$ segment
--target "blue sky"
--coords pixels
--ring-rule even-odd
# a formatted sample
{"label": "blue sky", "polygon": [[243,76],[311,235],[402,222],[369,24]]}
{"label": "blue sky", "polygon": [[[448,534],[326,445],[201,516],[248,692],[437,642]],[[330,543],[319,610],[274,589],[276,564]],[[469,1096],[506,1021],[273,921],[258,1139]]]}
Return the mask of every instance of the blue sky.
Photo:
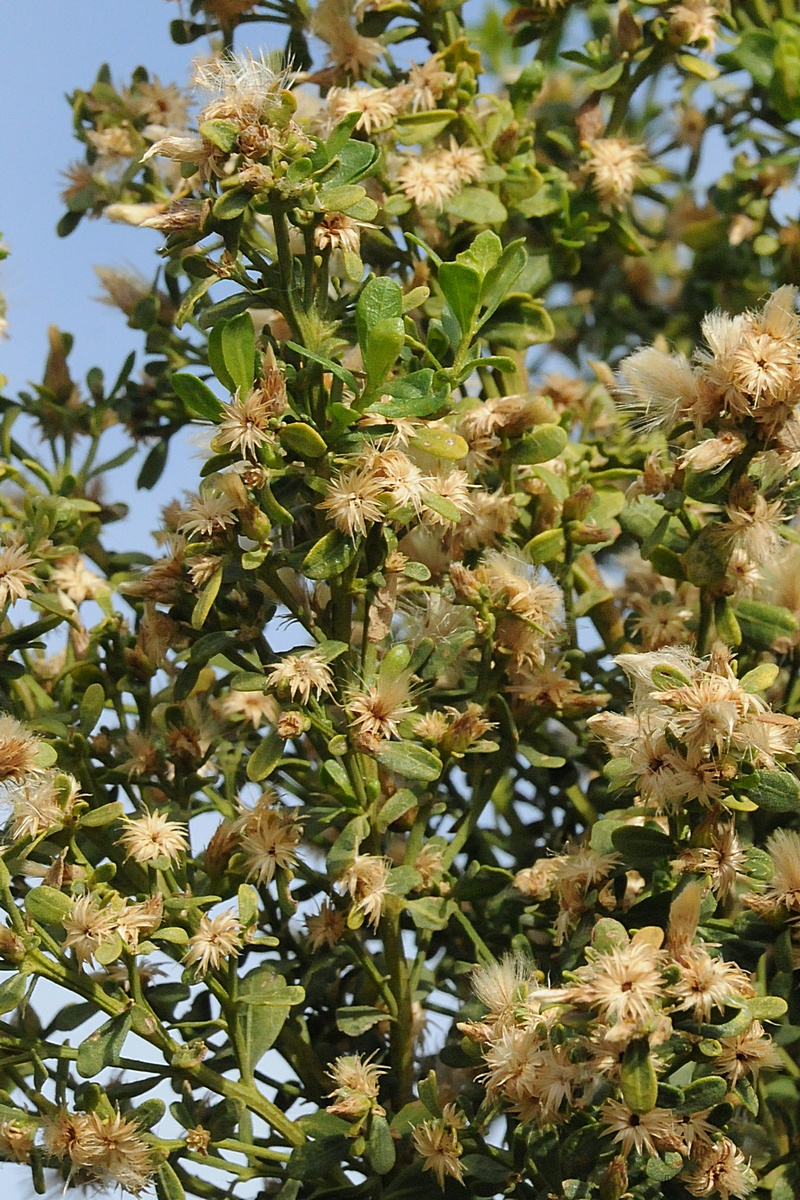
{"label": "blue sky", "polygon": [[[79,87],[90,87],[102,62],[109,62],[115,82],[128,81],[135,66],[143,64],[164,82],[186,83],[193,55],[205,49],[205,41],[186,47],[174,46],[168,35],[169,20],[180,15],[180,5],[160,0],[30,0],[5,2],[0,13],[0,37],[6,50],[4,68],[0,76],[0,109],[3,113],[3,186],[0,190],[0,229],[12,254],[0,267],[0,289],[8,301],[9,338],[0,343],[0,373],[8,377],[7,395],[39,378],[46,354],[46,332],[51,322],[77,338],[71,359],[73,377],[81,380],[90,366],[98,365],[113,378],[130,349],[142,349],[142,334],[128,329],[122,313],[95,300],[101,290],[92,265],[135,265],[150,279],[158,262],[155,253],[163,238],[157,231],[139,230],[102,220],[85,220],[66,240],[56,236],[55,227],[63,211],[60,173],[82,150],[72,137],[70,108],[64,96]],[[186,470],[171,471],[154,493],[137,498],[135,515],[112,529],[115,545],[149,550],[149,533],[157,525],[159,507],[195,478],[198,472],[187,464]],[[132,464],[109,481],[109,498],[132,501],[136,470]],[[171,469],[192,453],[176,446]]]}

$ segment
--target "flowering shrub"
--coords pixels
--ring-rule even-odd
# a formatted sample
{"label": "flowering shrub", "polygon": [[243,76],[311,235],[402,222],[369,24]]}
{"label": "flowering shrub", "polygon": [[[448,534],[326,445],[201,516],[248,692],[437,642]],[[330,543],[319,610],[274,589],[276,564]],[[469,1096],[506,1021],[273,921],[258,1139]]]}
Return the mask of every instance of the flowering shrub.
{"label": "flowering shrub", "polygon": [[[68,169],[62,235],[94,215],[163,232],[157,281],[100,267],[103,288],[146,342],[139,375],[132,355],[111,385],[96,368],[81,385],[69,375],[70,337],[53,328],[42,385],[1,405],[0,766],[6,824],[0,859],[0,1157],[30,1167],[34,1183],[182,1197],[516,1197],[534,1200],[790,1197],[800,1194],[800,821],[800,416],[799,232],[779,194],[795,172],[800,20],[788,2],[587,4],[539,0],[465,31],[460,4],[191,0],[171,29],[180,44],[211,35],[190,95],[139,70],[121,87],[106,69],[71,101],[83,159]],[[173,439],[189,424],[206,440],[198,480],[165,510],[153,558],[125,552],[113,530],[125,507],[106,498],[106,475],[138,453],[140,488],[150,489],[180,454]],[[701,203],[694,179],[711,139],[731,154]],[[129,444],[106,458],[112,426]]]}

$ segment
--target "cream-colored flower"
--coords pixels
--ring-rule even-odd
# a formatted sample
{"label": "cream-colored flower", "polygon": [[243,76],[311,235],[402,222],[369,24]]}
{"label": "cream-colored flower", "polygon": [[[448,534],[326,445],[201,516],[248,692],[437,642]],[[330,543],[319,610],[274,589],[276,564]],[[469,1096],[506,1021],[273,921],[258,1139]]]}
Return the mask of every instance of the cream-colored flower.
{"label": "cream-colored flower", "polygon": [[463,1184],[463,1168],[459,1160],[463,1152],[458,1136],[458,1129],[462,1123],[454,1105],[450,1104],[444,1106],[442,1117],[423,1121],[415,1125],[412,1130],[412,1140],[414,1148],[423,1160],[422,1170],[434,1172],[440,1187],[444,1189],[446,1177],[450,1177]]}
{"label": "cream-colored flower", "polygon": [[78,555],[74,555],[60,561],[51,576],[51,582],[75,604],[79,604],[86,600],[96,599],[101,592],[108,590],[108,584],[106,580],[88,568],[85,559]]}
{"label": "cream-colored flower", "polygon": [[378,39],[365,37],[357,33],[353,0],[320,0],[313,13],[313,31],[328,46],[331,62],[356,79],[373,66],[384,53],[383,45]]}
{"label": "cream-colored flower", "polygon": [[571,992],[572,998],[578,1003],[595,1007],[604,1019],[616,1022],[644,1024],[653,1013],[664,992],[662,956],[658,949],[646,942],[632,942],[627,946],[594,956],[589,965],[579,968],[576,974],[581,981]]}
{"label": "cream-colored flower", "polygon": [[346,701],[346,709],[351,719],[351,727],[358,736],[381,740],[398,736],[398,724],[416,710],[410,701],[408,672],[403,672],[395,678],[381,679],[358,692],[351,692]]}
{"label": "cream-colored flower", "polygon": [[445,90],[454,84],[455,76],[444,68],[441,56],[438,54],[431,57],[422,65],[412,64],[409,69],[407,80],[396,88],[396,92],[403,101],[403,108],[412,112],[432,110],[443,95]]}
{"label": "cream-colored flower", "polygon": [[472,989],[489,1011],[486,1019],[493,1023],[505,1021],[512,1018],[516,1009],[524,1004],[533,975],[533,963],[519,954],[506,953],[500,961],[489,964],[481,964],[475,967],[472,974]]}
{"label": "cream-colored flower", "polygon": [[236,523],[237,504],[228,494],[207,489],[200,494],[189,496],[189,505],[179,524],[179,532],[189,535],[197,533],[208,538],[218,531],[223,531]]}
{"label": "cream-colored flower", "polygon": [[340,249],[357,255],[360,250],[361,229],[376,227],[371,223],[357,220],[343,213],[329,212],[324,214],[314,231],[314,245],[321,250],[329,249],[333,251]]}
{"label": "cream-colored flower", "polygon": [[268,671],[266,684],[280,692],[288,691],[292,700],[298,699],[301,704],[308,704],[312,694],[318,699],[324,694],[332,694],[334,682],[330,667],[319,652],[312,649],[304,652],[285,654],[277,664]]}
{"label": "cream-colored flower", "polygon": [[205,913],[200,919],[198,930],[189,940],[188,949],[183,959],[187,966],[196,964],[198,975],[205,975],[209,969],[217,969],[223,961],[238,952],[242,945],[239,922],[231,912],[223,912],[211,917]]}
{"label": "cream-colored flower", "polygon": [[118,1112],[104,1119],[99,1113],[70,1113],[62,1108],[56,1115],[46,1118],[44,1126],[44,1144],[48,1154],[71,1163],[74,1167],[80,1169],[86,1181],[107,1188],[116,1185],[136,1196],[149,1187],[157,1166],[151,1149],[135,1120],[123,1116]]}
{"label": "cream-colored flower", "polygon": [[676,957],[676,965],[680,972],[679,980],[670,987],[670,992],[677,1002],[677,1010],[688,1010],[696,1022],[709,1022],[713,1007],[721,1012],[731,999],[752,996],[754,991],[748,975],[735,964],[713,956],[702,946],[694,946],[685,950]]}
{"label": "cream-colored flower", "polygon": [[451,135],[449,147],[439,153],[444,168],[449,169],[458,187],[480,181],[483,177],[486,166],[486,161],[483,152],[476,147],[458,143]]}
{"label": "cream-colored flower", "polygon": [[406,159],[397,174],[397,182],[402,191],[420,208],[430,204],[434,209],[441,210],[445,202],[458,190],[459,182],[450,169],[441,152]]}
{"label": "cream-colored flower", "polygon": [[595,190],[602,203],[618,207],[624,204],[632,195],[639,177],[641,165],[647,156],[646,148],[617,138],[596,138],[585,142],[591,155],[585,167],[592,178]]}
{"label": "cream-colored flower", "polygon": [[382,490],[381,480],[374,472],[356,468],[343,472],[329,485],[326,497],[317,507],[327,512],[337,528],[351,538],[358,534],[365,537],[369,526],[383,519],[383,509],[377,498]]}
{"label": "cream-colored flower", "polygon": [[72,910],[60,920],[67,934],[64,943],[64,949],[74,949],[78,961],[82,966],[91,963],[95,954],[101,945],[111,939],[117,929],[117,910],[112,906],[100,908],[93,894],[87,894],[73,901]]}
{"label": "cream-colored flower", "polygon": [[336,1086],[329,1096],[335,1100],[334,1104],[328,1106],[327,1111],[350,1120],[361,1118],[371,1111],[377,1115],[383,1115],[385,1110],[377,1103],[380,1086],[380,1077],[390,1069],[375,1063],[369,1058],[365,1059],[359,1054],[338,1057],[328,1072],[329,1076]]}
{"label": "cream-colored flower", "polygon": [[186,831],[186,826],[182,823],[169,820],[165,812],[146,812],[143,816],[135,818],[125,815],[121,819],[124,829],[117,842],[126,850],[126,857],[135,859],[141,863],[153,862],[163,857],[176,861],[189,847]]}
{"label": "cream-colored flower", "polygon": [[604,1137],[613,1135],[613,1142],[619,1144],[623,1154],[627,1156],[634,1150],[637,1154],[658,1155],[657,1146],[660,1140],[668,1139],[674,1130],[672,1114],[668,1109],[655,1108],[644,1114],[635,1113],[625,1104],[613,1099],[608,1099],[601,1108],[601,1121],[605,1128],[603,1132]]}
{"label": "cream-colored flower", "polygon": [[381,916],[385,899],[388,892],[388,883],[391,866],[389,860],[379,856],[368,854],[357,854],[352,863],[343,874],[339,881],[350,895],[355,904],[356,911],[361,912],[370,924],[377,926]]}
{"label": "cream-colored flower", "polygon": [[22,778],[26,775],[37,770],[36,760],[42,744],[37,736],[29,732],[19,721],[8,715],[0,715],[0,781]]}
{"label": "cream-colored flower", "polygon": [[262,795],[256,805],[239,820],[242,831],[241,844],[246,859],[247,879],[254,879],[259,886],[272,882],[276,869],[289,870],[297,860],[297,850],[302,837],[302,825],[298,823],[298,813],[275,804],[271,793],[267,792]]}
{"label": "cream-colored flower", "polygon": [[273,414],[261,390],[257,388],[253,390],[242,400],[238,394],[227,404],[223,406],[223,418],[215,434],[215,441],[247,456],[255,456],[258,448],[275,439],[268,423]]}
{"label": "cream-colored flower", "polygon": [[731,1080],[731,1086],[735,1087],[741,1078],[748,1075],[755,1080],[762,1069],[778,1068],[781,1064],[781,1059],[772,1041],[759,1021],[754,1020],[744,1032],[735,1036],[719,1038],[723,1050],[714,1060],[715,1070]]}
{"label": "cream-colored flower", "polygon": [[50,771],[42,775],[29,777],[18,789],[8,794],[13,804],[13,812],[11,822],[11,835],[14,840],[22,838],[35,838],[41,833],[67,820],[81,794],[79,782],[70,775]]}
{"label": "cream-colored flower", "polygon": [[29,589],[40,587],[40,582],[31,569],[42,561],[31,553],[28,548],[15,539],[11,538],[0,549],[0,607],[27,597]]}

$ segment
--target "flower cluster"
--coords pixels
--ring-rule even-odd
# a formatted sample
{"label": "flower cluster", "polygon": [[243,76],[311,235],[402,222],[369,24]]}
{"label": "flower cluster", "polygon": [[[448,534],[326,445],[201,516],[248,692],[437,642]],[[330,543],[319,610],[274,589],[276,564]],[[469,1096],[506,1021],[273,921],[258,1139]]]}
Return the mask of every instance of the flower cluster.
{"label": "flower cluster", "polygon": [[[460,1028],[481,1045],[485,1067],[483,1077],[489,1096],[512,1109],[521,1121],[541,1128],[574,1122],[597,1138],[598,1180],[622,1168],[632,1182],[643,1176],[649,1157],[659,1157],[691,1194],[742,1197],[753,1191],[757,1182],[743,1152],[719,1128],[726,1103],[763,1070],[779,1066],[778,1054],[755,1013],[761,1011],[751,980],[740,968],[715,954],[697,934],[702,889],[690,881],[672,900],[666,938],[661,928],[643,927],[630,936],[618,922],[605,918],[595,925],[585,964],[565,973],[561,986],[546,986],[530,961],[514,956],[475,971],[472,985],[486,1012],[479,1020],[462,1023]],[[603,1139],[625,1162],[610,1158]],[[726,1011],[738,1014],[726,1023],[719,1020]]]}
{"label": "flower cluster", "polygon": [[634,785],[640,803],[654,813],[676,813],[694,802],[719,812],[737,785],[747,792],[749,776],[760,770],[775,771],[794,761],[800,726],[795,718],[771,712],[761,693],[775,680],[777,669],[759,667],[739,680],[727,651],[720,644],[706,661],[679,647],[617,656],[633,685],[633,708],[626,716],[608,712],[591,717],[588,724],[612,754],[614,776],[618,783]]}

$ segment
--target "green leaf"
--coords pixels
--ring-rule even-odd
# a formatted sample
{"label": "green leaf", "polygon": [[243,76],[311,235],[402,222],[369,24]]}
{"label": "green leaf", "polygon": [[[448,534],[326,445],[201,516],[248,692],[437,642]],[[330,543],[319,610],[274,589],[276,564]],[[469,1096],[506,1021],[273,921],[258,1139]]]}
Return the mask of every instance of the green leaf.
{"label": "green leaf", "polygon": [[471,267],[458,262],[447,262],[442,264],[438,276],[440,287],[458,322],[463,334],[468,334],[472,328],[477,316],[481,290],[481,277],[477,271]]}
{"label": "green leaf", "polygon": [[271,730],[261,741],[256,749],[247,762],[247,778],[254,782],[259,782],[268,777],[279,763],[284,751],[284,743],[275,730]]}
{"label": "green leaf", "polygon": [[408,789],[398,789],[383,805],[378,812],[377,821],[377,828],[379,832],[385,832],[392,824],[418,805],[419,801],[416,795]]}
{"label": "green leaf", "polygon": [[332,878],[337,878],[351,865],[361,843],[369,834],[370,830],[369,820],[365,816],[361,815],[354,818],[345,825],[328,852],[326,860],[327,871]]}
{"label": "green leaf", "polygon": [[[475,237],[469,247],[456,256],[456,262],[475,269],[483,282],[491,270],[499,261],[503,252],[503,243],[496,233],[490,230],[483,230]],[[520,243],[511,243],[514,247]]]}
{"label": "green leaf", "polygon": [[428,141],[439,136],[458,115],[455,111],[444,109],[407,114],[400,117],[395,121],[394,132],[397,141],[404,145],[412,145]]}
{"label": "green leaf", "polygon": [[25,898],[25,908],[28,915],[34,920],[44,924],[57,924],[72,911],[72,901],[67,895],[52,887],[43,884],[29,891]]}
{"label": "green leaf", "polygon": [[800,812],[800,782],[794,774],[787,770],[757,770],[750,775],[741,777],[738,782],[738,787],[761,809],[774,812]]}
{"label": "green leaf", "polygon": [[797,618],[786,608],[747,599],[738,600],[734,611],[744,639],[758,649],[770,649],[779,638],[790,637],[799,629]]}
{"label": "green leaf", "polygon": [[665,1182],[675,1177],[680,1171],[685,1163],[681,1154],[675,1151],[665,1151],[662,1158],[657,1155],[648,1157],[646,1167],[646,1176],[655,1183]]}
{"label": "green leaf", "polygon": [[595,91],[607,90],[611,88],[619,81],[627,65],[624,61],[620,60],[602,72],[596,72],[591,74],[586,77],[585,82],[588,87]]}
{"label": "green leaf", "polygon": [[286,1170],[288,1175],[292,1178],[308,1181],[320,1180],[334,1167],[348,1157],[348,1138],[338,1135],[313,1141],[309,1141],[293,1150]]}
{"label": "green leaf", "polygon": [[405,341],[405,328],[402,318],[386,318],[370,329],[363,354],[368,390],[373,391],[383,382],[397,360]]}
{"label": "green leaf", "polygon": [[353,392],[357,394],[360,390],[359,385],[354,375],[340,364],[301,345],[288,339],[282,344],[305,358],[322,366],[325,371],[329,372],[338,378]]}
{"label": "green leaf", "polygon": [[339,150],[335,159],[324,173],[323,186],[338,185],[357,182],[369,174],[379,157],[378,147],[369,142],[349,140]]}
{"label": "green leaf", "polygon": [[213,216],[220,221],[233,220],[241,216],[253,199],[253,193],[249,188],[237,187],[225,191],[215,200],[212,210]]}
{"label": "green leaf", "polygon": [[713,81],[719,77],[719,68],[713,63],[696,55],[685,53],[676,56],[677,64],[688,72],[707,81]]}
{"label": "green leaf", "polygon": [[389,1017],[385,1010],[362,1005],[340,1008],[336,1010],[336,1022],[337,1028],[348,1036],[355,1037],[360,1036],[379,1023],[387,1021]]}
{"label": "green leaf", "polygon": [[779,675],[779,667],[773,663],[763,663],[745,674],[740,681],[744,691],[750,694],[757,694],[770,688]]}
{"label": "green leaf", "polygon": [[427,1076],[421,1079],[418,1084],[418,1090],[419,1096],[429,1113],[435,1117],[442,1117],[442,1111],[441,1103],[439,1098],[437,1080],[435,1072],[431,1069]]}
{"label": "green leaf", "polygon": [[621,1066],[620,1083],[624,1101],[633,1112],[640,1114],[648,1113],[656,1106],[658,1086],[658,1081],[650,1050],[648,1037],[641,1037],[630,1042],[624,1053]]}
{"label": "green leaf", "polygon": [[15,972],[0,985],[0,1015],[4,1015],[16,1009],[23,1000],[28,986],[28,976],[23,972]]}
{"label": "green leaf", "polygon": [[231,394],[236,391],[236,384],[226,368],[222,351],[222,337],[223,323],[221,322],[212,327],[209,331],[207,345],[208,361],[216,377]]}
{"label": "green leaf", "polygon": [[367,1141],[367,1156],[373,1169],[379,1176],[386,1175],[394,1169],[396,1157],[395,1147],[390,1128],[385,1116],[372,1114],[369,1133]]}
{"label": "green leaf", "polygon": [[[486,1155],[472,1153],[463,1156],[459,1161],[467,1175],[493,1188],[506,1190],[512,1171],[510,1166]],[[480,1195],[485,1194],[485,1190],[481,1188]]]}
{"label": "green leaf", "polygon": [[199,379],[189,374],[179,373],[172,373],[171,382],[174,391],[183,402],[188,412],[194,416],[200,419],[218,424],[223,420],[224,414],[221,401],[217,398],[208,386]]}
{"label": "green leaf", "polygon": [[123,816],[124,808],[121,802],[117,801],[105,804],[95,809],[90,810],[81,816],[78,823],[81,828],[102,828]]}
{"label": "green leaf", "polygon": [[508,245],[497,263],[487,272],[481,291],[481,305],[484,310],[481,323],[485,323],[509,294],[527,265],[527,256],[524,239],[520,239]]}
{"label": "green leaf", "polygon": [[423,930],[441,930],[447,926],[452,908],[452,902],[449,898],[430,896],[405,902],[405,909],[411,917],[416,927]]}
{"label": "green leaf", "polygon": [[462,514],[454,502],[435,493],[426,491],[423,495],[423,501],[426,507],[441,516],[446,520],[456,524],[460,522]]}
{"label": "green leaf", "polygon": [[403,296],[401,287],[396,281],[386,276],[369,279],[362,290],[356,305],[356,324],[358,340],[363,352],[367,343],[369,332],[384,320],[402,318]]}
{"label": "green leaf", "polygon": [[221,335],[221,349],[226,368],[243,397],[248,394],[252,387],[255,373],[255,333],[252,318],[248,311],[223,323]]}
{"label": "green leaf", "polygon": [[538,534],[525,545],[525,553],[534,564],[542,564],[553,561],[561,556],[565,548],[565,537],[562,529],[550,529]]}
{"label": "green leaf", "polygon": [[258,892],[252,884],[241,884],[238,889],[237,897],[238,909],[238,918],[240,926],[244,931],[257,923],[259,911],[259,903]]}
{"label": "green leaf", "polygon": [[724,1101],[729,1089],[728,1081],[718,1076],[708,1075],[694,1080],[683,1086],[683,1101],[678,1107],[678,1112],[688,1114],[708,1108],[712,1108]]}
{"label": "green leaf", "polygon": [[241,291],[226,297],[204,310],[198,318],[198,325],[203,329],[209,329],[223,321],[244,312],[252,306],[265,307],[267,302],[263,298],[259,306],[258,296],[264,293],[246,291]]}
{"label": "green leaf", "polygon": [[247,1048],[250,1067],[255,1068],[265,1053],[272,1047],[280,1033],[292,1007],[302,1003],[305,997],[304,988],[287,984],[283,977],[275,973],[269,966],[265,965],[256,969],[241,980],[237,999],[238,1017]]}
{"label": "green leaf", "polygon": [[230,153],[236,144],[239,133],[239,126],[230,121],[220,120],[208,120],[199,125],[199,132],[203,137],[225,153]]}
{"label": "green leaf", "polygon": [[279,431],[279,436],[281,443],[302,459],[307,460],[317,459],[325,455],[327,451],[327,446],[324,440],[313,427],[304,422],[292,422],[281,427]]}
{"label": "green leaf", "polygon": [[365,190],[361,185],[355,184],[332,186],[328,185],[321,188],[318,197],[318,203],[322,210],[329,212],[344,212],[365,198],[366,194]]}
{"label": "green leaf", "polygon": [[438,779],[442,769],[442,762],[435,754],[411,742],[395,741],[386,741],[381,744],[376,752],[376,756],[380,764],[386,768],[409,779],[430,782]]}
{"label": "green leaf", "polygon": [[753,1019],[763,1022],[779,1021],[786,1013],[788,1008],[787,1001],[781,997],[773,996],[757,996],[747,1000],[747,1007]]}
{"label": "green leaf", "polygon": [[266,678],[263,674],[256,672],[241,672],[232,676],[230,680],[231,690],[244,692],[253,691],[265,691],[266,683]]}
{"label": "green leaf", "polygon": [[776,20],[773,27],[776,39],[775,43],[774,60],[775,73],[770,86],[770,100],[782,118],[790,121],[800,117],[800,31],[794,21],[784,20]]}
{"label": "green leaf", "polygon": [[553,424],[545,424],[538,427],[524,437],[514,443],[509,452],[509,456],[512,462],[522,464],[535,464],[545,462],[557,457],[565,449],[567,442],[567,434],[561,426]]}
{"label": "green leaf", "polygon": [[487,189],[476,187],[464,187],[446,202],[445,211],[450,215],[473,224],[500,225],[504,224],[508,216],[506,208],[495,193]]}
{"label": "green leaf", "polygon": [[449,461],[457,461],[465,457],[469,452],[469,445],[461,436],[446,429],[434,428],[427,428],[414,436],[411,440],[411,445],[416,449],[421,450],[435,457]]}
{"label": "green leaf", "polygon": [[647,867],[660,860],[672,856],[676,850],[671,838],[661,830],[647,826],[642,827],[625,825],[615,830],[612,835],[612,842],[615,850],[621,854],[627,865]]}
{"label": "green leaf", "polygon": [[357,546],[338,530],[331,530],[318,541],[307,554],[301,566],[301,571],[309,578],[315,580],[329,579],[342,573],[352,562],[357,552]]}
{"label": "green leaf", "polygon": [[155,1178],[155,1185],[157,1200],[186,1200],[185,1192],[182,1182],[168,1161],[164,1161],[159,1164]]}
{"label": "green leaf", "polygon": [[192,629],[198,630],[202,628],[212,608],[220,589],[225,569],[221,565],[204,586],[200,593],[192,611],[191,620]]}
{"label": "green leaf", "polygon": [[94,729],[99,719],[105,705],[105,693],[102,683],[94,682],[87,687],[81,700],[79,711],[79,726],[82,734],[87,737]]}
{"label": "green leaf", "polygon": [[85,1039],[78,1047],[76,1065],[78,1074],[83,1078],[87,1079],[95,1077],[106,1067],[114,1065],[117,1061],[132,1023],[131,1010],[127,1011],[107,1021]]}

